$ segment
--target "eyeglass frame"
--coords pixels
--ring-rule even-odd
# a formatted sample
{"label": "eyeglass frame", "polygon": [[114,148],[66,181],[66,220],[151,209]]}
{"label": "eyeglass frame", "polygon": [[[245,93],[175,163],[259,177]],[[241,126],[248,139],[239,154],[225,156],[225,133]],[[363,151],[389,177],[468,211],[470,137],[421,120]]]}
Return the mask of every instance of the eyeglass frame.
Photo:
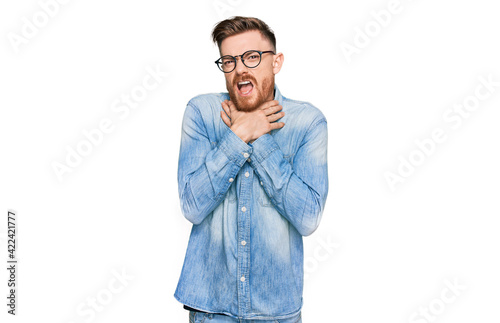
{"label": "eyeglass frame", "polygon": [[[236,67],[237,63],[237,57],[240,57],[240,59],[244,66],[248,68],[255,68],[259,66],[260,64],[262,59],[262,55],[266,53],[271,53],[274,55],[276,55],[274,51],[263,51],[253,50],[249,50],[243,53],[244,54],[234,56],[230,55],[225,55],[216,60],[215,63],[218,67],[223,73],[230,73],[234,71]],[[244,61],[243,56],[249,52],[255,52],[259,53],[260,57],[259,62],[256,66],[250,67],[246,65]],[[230,57],[234,59],[235,64],[232,70],[227,72],[223,70],[222,69],[221,65],[219,65],[219,61],[225,57]]]}

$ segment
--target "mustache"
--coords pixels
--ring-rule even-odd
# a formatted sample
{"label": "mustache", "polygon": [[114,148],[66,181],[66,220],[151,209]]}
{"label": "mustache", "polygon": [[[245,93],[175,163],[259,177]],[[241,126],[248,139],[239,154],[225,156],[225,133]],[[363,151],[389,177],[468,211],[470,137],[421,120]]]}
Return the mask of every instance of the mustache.
{"label": "mustache", "polygon": [[257,82],[256,81],[253,77],[249,76],[245,76],[247,77],[243,77],[236,79],[236,77],[233,81],[233,86],[236,86],[239,82],[246,81],[251,81],[254,86],[255,86]]}

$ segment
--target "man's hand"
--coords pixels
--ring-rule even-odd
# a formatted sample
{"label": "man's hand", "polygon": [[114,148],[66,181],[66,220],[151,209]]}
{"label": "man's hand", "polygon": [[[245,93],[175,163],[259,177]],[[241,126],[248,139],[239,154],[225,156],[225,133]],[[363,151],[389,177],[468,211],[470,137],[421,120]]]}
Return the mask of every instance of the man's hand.
{"label": "man's hand", "polygon": [[251,142],[272,130],[282,128],[285,124],[282,122],[273,122],[283,117],[285,113],[282,111],[282,107],[277,100],[267,101],[255,110],[251,112],[244,112],[237,110],[233,102],[225,99],[221,104],[224,111],[221,111],[221,118],[228,127],[246,143]]}

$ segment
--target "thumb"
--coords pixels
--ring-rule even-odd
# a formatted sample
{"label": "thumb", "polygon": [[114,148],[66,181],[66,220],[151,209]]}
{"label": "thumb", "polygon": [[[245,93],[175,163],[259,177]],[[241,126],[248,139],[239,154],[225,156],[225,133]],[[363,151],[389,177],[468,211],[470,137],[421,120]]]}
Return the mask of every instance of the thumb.
{"label": "thumb", "polygon": [[235,105],[232,101],[227,101],[227,103],[229,107],[231,113],[237,111],[237,109]]}
{"label": "thumb", "polygon": [[221,111],[221,117],[224,123],[229,127],[231,127],[231,122],[229,118],[224,111]]}

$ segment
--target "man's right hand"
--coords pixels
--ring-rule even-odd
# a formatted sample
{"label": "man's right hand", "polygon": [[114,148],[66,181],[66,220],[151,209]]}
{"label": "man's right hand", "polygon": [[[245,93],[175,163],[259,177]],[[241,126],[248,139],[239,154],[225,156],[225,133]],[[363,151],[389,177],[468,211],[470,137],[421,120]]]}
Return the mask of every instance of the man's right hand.
{"label": "man's right hand", "polygon": [[221,104],[226,114],[221,110],[221,117],[227,126],[246,143],[253,141],[272,130],[282,128],[285,124],[282,122],[274,122],[283,117],[285,113],[282,111],[282,107],[277,100],[274,100],[265,102],[255,110],[251,112],[245,112],[237,110],[233,102],[225,99]]}

